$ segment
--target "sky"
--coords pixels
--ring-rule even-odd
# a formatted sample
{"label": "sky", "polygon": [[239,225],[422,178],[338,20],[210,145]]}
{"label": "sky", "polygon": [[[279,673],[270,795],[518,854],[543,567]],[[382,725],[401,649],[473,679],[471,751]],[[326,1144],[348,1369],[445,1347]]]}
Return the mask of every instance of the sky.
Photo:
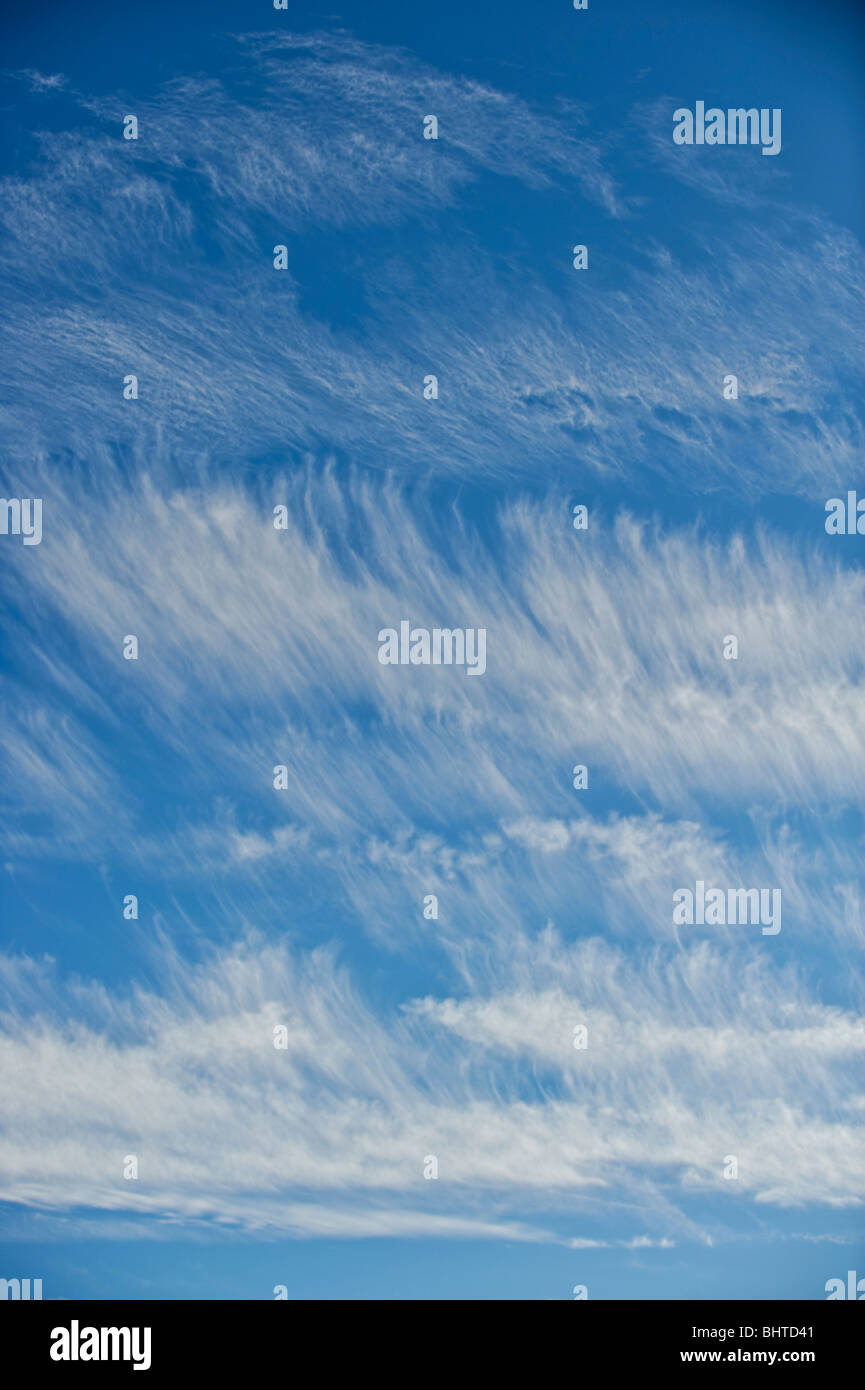
{"label": "sky", "polygon": [[[8,5],[0,32],[3,498],[42,500],[41,542],[0,533],[0,1278],[42,1278],[44,1298],[822,1299],[827,1281],[865,1268],[862,1233],[865,682],[863,535],[827,532],[829,499],[863,498],[863,21],[844,3],[540,4],[286,6],[220,0],[138,6]],[[673,112],[697,105],[782,111],[782,149],[674,144]],[[485,631],[486,667],[381,663],[381,632],[412,628]],[[677,891],[777,891],[776,921],[676,921]]]}

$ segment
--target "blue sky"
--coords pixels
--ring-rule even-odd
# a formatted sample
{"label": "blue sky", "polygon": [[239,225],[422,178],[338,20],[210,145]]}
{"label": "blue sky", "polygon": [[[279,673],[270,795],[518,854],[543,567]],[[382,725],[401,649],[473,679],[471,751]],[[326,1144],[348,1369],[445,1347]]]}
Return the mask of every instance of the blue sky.
{"label": "blue sky", "polygon": [[[2,874],[0,1207],[4,1277],[42,1277],[45,1297],[269,1298],[278,1283],[293,1297],[568,1298],[579,1284],[594,1298],[823,1298],[826,1280],[862,1266],[863,746],[862,537],[826,535],[825,501],[865,487],[862,465],[862,26],[843,5],[569,5],[307,8],[214,4],[11,8],[3,15],[3,496],[43,498],[42,544],[2,535]],[[419,626],[487,629],[487,672],[379,664],[377,632],[406,618]],[[782,109],[783,149],[674,146],[672,113],[695,103]],[[696,883],[781,889],[784,926],[672,924],[672,892]],[[572,267],[576,243],[589,246],[589,270]],[[125,635],[139,637],[138,661],[122,659]],[[574,505],[589,507],[588,530],[573,530]],[[738,636],[739,660],[722,659],[725,635]]]}

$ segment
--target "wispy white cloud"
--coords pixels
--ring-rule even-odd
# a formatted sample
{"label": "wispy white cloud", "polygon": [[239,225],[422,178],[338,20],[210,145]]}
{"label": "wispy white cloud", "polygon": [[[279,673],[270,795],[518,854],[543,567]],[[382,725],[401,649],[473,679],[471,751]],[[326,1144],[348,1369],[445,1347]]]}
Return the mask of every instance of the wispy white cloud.
{"label": "wispy white cloud", "polygon": [[[142,123],[139,142],[120,139],[120,108],[81,97],[105,133],[50,133],[35,171],[4,184],[4,263],[9,285],[5,427],[12,456],[21,463],[40,451],[90,453],[95,437],[158,452],[167,438],[189,460],[207,447],[220,457],[334,447],[369,465],[481,477],[554,474],[575,454],[599,482],[649,469],[691,490],[800,493],[822,499],[857,467],[864,435],[853,402],[861,359],[863,269],[860,249],[847,232],[780,206],[717,240],[706,228],[688,259],[649,235],[633,210],[629,248],[593,243],[588,275],[570,270],[571,244],[540,249],[536,265],[515,267],[506,246],[480,245],[464,197],[478,175],[519,179],[530,197],[578,191],[623,212],[584,113],[538,114],[513,95],[423,70],[412,58],[341,38],[280,38],[248,41],[230,78],[178,80],[135,106]],[[328,277],[362,305],[362,328],[347,314],[337,322],[307,288],[298,236],[337,235],[343,227],[355,243],[374,229],[385,239],[349,256],[334,243]],[[410,260],[387,230],[409,218],[427,242]],[[434,107],[442,118],[441,140],[423,140],[421,119]],[[292,243],[288,273],[272,270],[272,247]],[[121,382],[130,371],[140,377],[140,400],[122,401]],[[423,377],[439,376],[440,400],[422,400]],[[721,398],[727,373],[740,378],[739,401]],[[243,100],[245,79],[255,82],[255,105]],[[50,265],[33,253],[34,245],[51,247]],[[419,216],[444,219],[425,234]]]}
{"label": "wispy white cloud", "polygon": [[[536,110],[510,94],[424,68],[409,56],[339,36],[245,40],[222,79],[180,79],[140,101],[141,141],[119,139],[120,107],[70,92],[94,128],[44,137],[34,168],[5,183],[9,490],[45,498],[43,545],[7,548],[12,666],[1,722],[6,867],[63,855],[171,896],[174,929],[151,901],[131,986],[118,992],[29,958],[1,957],[3,1073],[13,1078],[0,1154],[0,1197],[56,1217],[77,1206],[123,1228],[345,1235],[487,1236],[633,1251],[729,1238],[746,1212],[861,1203],[861,1016],[852,956],[862,939],[863,578],[823,533],[824,488],[843,491],[860,464],[862,423],[843,399],[859,368],[862,262],[852,238],[809,215],[788,226],[780,178],[771,201],[654,152],[674,178],[740,206],[745,221],[721,242],[705,228],[688,257],[645,235],[644,207],[616,187],[586,110]],[[471,197],[489,179],[519,180],[526,199],[587,199],[611,230],[586,277],[569,270],[569,246],[545,249],[530,268],[478,240]],[[671,888],[699,879],[780,885],[786,926],[771,948],[733,928],[706,939],[672,930]],[[382,668],[376,634],[405,617],[418,625],[487,628],[488,671],[476,681],[451,668]],[[794,540],[766,522],[739,535],[714,529],[713,498],[775,490],[813,501],[814,537]],[[687,527],[638,520],[633,492],[649,470],[707,497],[705,520]],[[434,473],[478,480],[550,479],[552,494],[446,507],[416,480]],[[298,247],[329,237],[332,274],[363,303],[362,326],[309,296]],[[424,976],[363,995],[348,961],[357,934]],[[585,533],[570,527],[570,488],[607,487]],[[411,222],[426,250],[408,261],[393,230]],[[271,270],[271,246],[284,240],[299,254],[289,274]],[[125,372],[140,376],[139,401],[118,399]],[[438,114],[442,139],[423,141],[421,118]],[[727,371],[740,377],[740,401],[720,397]],[[420,397],[425,372],[439,375],[439,401]],[[587,793],[571,788],[574,763],[590,767]],[[124,634],[139,636],[139,661],[121,659]],[[140,1158],[140,1180],[122,1180],[122,1157]],[[276,470],[288,444],[307,466]],[[741,1160],[736,1183],[721,1176],[727,1153]],[[425,894],[439,895],[439,918],[421,917]],[[727,633],[739,637],[738,662],[720,654]],[[274,765],[287,766],[288,791],[273,791]],[[274,504],[287,504],[287,530],[272,528]],[[426,1154],[440,1161],[438,1182],[423,1179]],[[589,1048],[572,1047],[576,1024],[589,1026]],[[328,448],[359,467],[319,464]],[[274,1025],[287,1026],[288,1049],[273,1049]],[[59,80],[28,76],[47,97]]]}
{"label": "wispy white cloud", "polygon": [[66,87],[68,79],[63,74],[46,74],[34,69],[23,69],[5,74],[4,75],[19,79],[27,84],[31,91],[35,93],[57,92]]}
{"label": "wispy white cloud", "polygon": [[[738,1198],[776,1205],[860,1202],[861,1172],[855,1156],[863,1116],[850,1097],[849,1080],[861,1058],[862,1036],[854,1018],[812,1000],[793,978],[780,979],[755,957],[742,971],[705,946],[686,958],[633,962],[597,941],[570,951],[548,938],[560,986],[554,995],[525,989],[480,1000],[427,999],[390,1018],[374,1017],[328,952],[297,958],[285,947],[252,940],[189,968],[165,954],[160,987],[112,997],[99,987],[39,978],[40,1007],[33,1014],[34,966],[5,962],[7,996],[2,1045],[9,1122],[0,1146],[0,1196],[51,1211],[77,1206],[239,1226],[361,1235],[397,1231],[479,1235],[483,1226],[511,1238],[551,1238],[533,1217],[555,1195],[561,1211],[617,1211],[631,1182],[656,1188],[665,1201],[699,1187],[722,1192],[725,1155],[739,1155]],[[510,1057],[543,1060],[547,1076],[542,1095],[523,1097]],[[618,1237],[633,1247],[672,1239],[668,1229]],[[590,1045],[581,1052],[572,1047],[573,1020],[588,1023]],[[125,1155],[138,1155],[140,1177],[123,1180]],[[424,1163],[431,1154],[439,1159],[438,1181],[424,1180]],[[288,1029],[287,1050],[272,1045],[276,1023]],[[680,1212],[680,1233],[694,1229]]]}
{"label": "wispy white cloud", "polygon": [[[597,516],[587,533],[574,533],[564,508],[516,500],[502,508],[489,543],[453,514],[428,525],[404,492],[389,485],[294,479],[257,492],[219,479],[181,490],[154,477],[133,487],[104,471],[100,496],[45,475],[47,537],[37,553],[8,551],[23,601],[37,602],[54,626],[55,663],[68,665],[65,644],[74,639],[78,678],[105,697],[129,699],[150,729],[178,749],[207,751],[248,790],[270,785],[273,764],[288,765],[294,818],[380,833],[381,826],[413,828],[424,806],[455,798],[495,819],[558,818],[571,812],[570,769],[577,760],[591,765],[592,785],[617,784],[686,812],[702,802],[819,806],[830,797],[858,803],[863,774],[863,663],[853,636],[863,600],[862,572],[840,567],[820,526],[810,547],[794,547],[771,533],[719,542],[707,530],[653,530],[622,514],[614,523]],[[414,624],[487,627],[488,670],[480,680],[443,666],[404,671],[379,665],[377,633],[408,615]],[[123,662],[120,641],[128,631],[140,637],[140,660]],[[289,505],[288,530],[273,530],[271,508],[276,499]],[[728,633],[738,636],[739,660],[724,661],[721,648]],[[319,735],[339,726],[342,749]],[[196,712],[201,699],[209,704],[205,728]]]}

